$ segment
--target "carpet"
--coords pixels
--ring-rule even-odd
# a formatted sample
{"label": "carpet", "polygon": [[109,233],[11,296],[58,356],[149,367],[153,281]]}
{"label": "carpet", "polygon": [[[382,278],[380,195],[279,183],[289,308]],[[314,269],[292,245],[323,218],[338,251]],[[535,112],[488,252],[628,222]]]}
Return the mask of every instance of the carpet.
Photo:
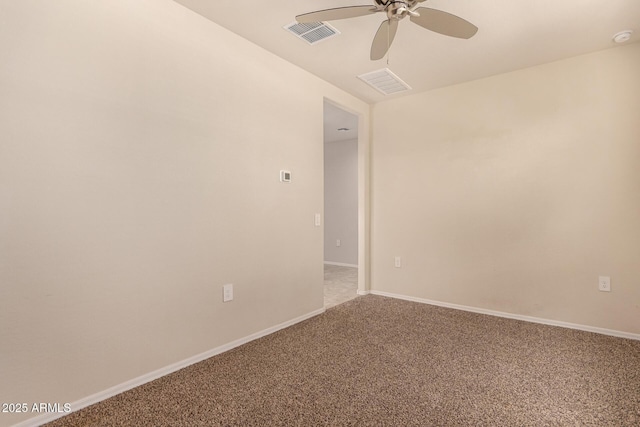
{"label": "carpet", "polygon": [[492,426],[640,426],[640,341],[631,340],[370,295],[357,298],[328,310],[323,314],[123,393],[48,424],[53,426]]}

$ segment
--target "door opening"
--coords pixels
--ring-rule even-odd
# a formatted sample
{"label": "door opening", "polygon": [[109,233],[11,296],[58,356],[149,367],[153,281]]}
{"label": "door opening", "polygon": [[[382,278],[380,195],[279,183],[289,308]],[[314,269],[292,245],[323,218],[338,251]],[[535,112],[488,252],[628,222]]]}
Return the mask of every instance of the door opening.
{"label": "door opening", "polygon": [[358,295],[359,231],[358,141],[358,116],[351,113],[325,100],[324,105],[324,234],[324,265],[325,307],[329,308],[354,298]]}

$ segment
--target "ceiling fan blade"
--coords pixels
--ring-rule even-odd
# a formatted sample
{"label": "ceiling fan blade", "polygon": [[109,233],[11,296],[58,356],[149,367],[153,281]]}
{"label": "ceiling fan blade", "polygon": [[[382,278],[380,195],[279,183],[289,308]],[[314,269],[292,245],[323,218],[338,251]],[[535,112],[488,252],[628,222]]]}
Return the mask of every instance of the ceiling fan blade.
{"label": "ceiling fan blade", "polygon": [[396,19],[389,19],[382,22],[374,38],[371,49],[370,58],[372,60],[378,60],[383,58],[394,40],[397,30],[399,21]]}
{"label": "ceiling fan blade", "polygon": [[336,8],[317,11],[296,16],[296,22],[303,23],[329,21],[364,16],[378,12],[379,10],[369,5],[364,5],[362,6],[356,6]]}
{"label": "ceiling fan blade", "polygon": [[442,11],[425,7],[421,7],[414,10],[421,15],[418,17],[410,17],[411,21],[427,29],[441,34],[464,39],[468,39],[475,35],[478,30],[476,26],[465,20],[455,15]]}

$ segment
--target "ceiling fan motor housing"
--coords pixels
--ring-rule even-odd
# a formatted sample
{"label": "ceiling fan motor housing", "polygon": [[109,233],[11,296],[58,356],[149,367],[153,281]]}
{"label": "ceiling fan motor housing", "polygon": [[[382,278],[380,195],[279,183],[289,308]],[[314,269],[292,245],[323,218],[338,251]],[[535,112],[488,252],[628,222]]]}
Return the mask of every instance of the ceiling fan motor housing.
{"label": "ceiling fan motor housing", "polygon": [[417,5],[418,1],[416,0],[375,0],[377,4],[385,9],[387,13],[388,19],[394,19],[398,20],[402,19],[408,15],[415,16],[420,16],[416,13],[411,10]]}
{"label": "ceiling fan motor housing", "polygon": [[426,0],[375,0],[375,2],[379,7],[383,9],[390,5],[390,4],[399,3],[404,3],[408,8],[412,8],[415,6],[419,3]]}

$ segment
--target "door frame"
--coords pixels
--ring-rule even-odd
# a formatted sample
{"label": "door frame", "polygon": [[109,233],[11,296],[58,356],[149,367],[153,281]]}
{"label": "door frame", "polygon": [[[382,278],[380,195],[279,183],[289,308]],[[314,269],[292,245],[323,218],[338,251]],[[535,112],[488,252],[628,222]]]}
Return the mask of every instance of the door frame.
{"label": "door frame", "polygon": [[[324,101],[348,113],[355,115],[358,119],[357,157],[358,167],[358,284],[358,295],[368,295],[371,289],[370,278],[370,130],[370,119],[363,113],[349,108],[329,98],[324,97]],[[324,193],[323,195],[323,206],[324,204]]]}

